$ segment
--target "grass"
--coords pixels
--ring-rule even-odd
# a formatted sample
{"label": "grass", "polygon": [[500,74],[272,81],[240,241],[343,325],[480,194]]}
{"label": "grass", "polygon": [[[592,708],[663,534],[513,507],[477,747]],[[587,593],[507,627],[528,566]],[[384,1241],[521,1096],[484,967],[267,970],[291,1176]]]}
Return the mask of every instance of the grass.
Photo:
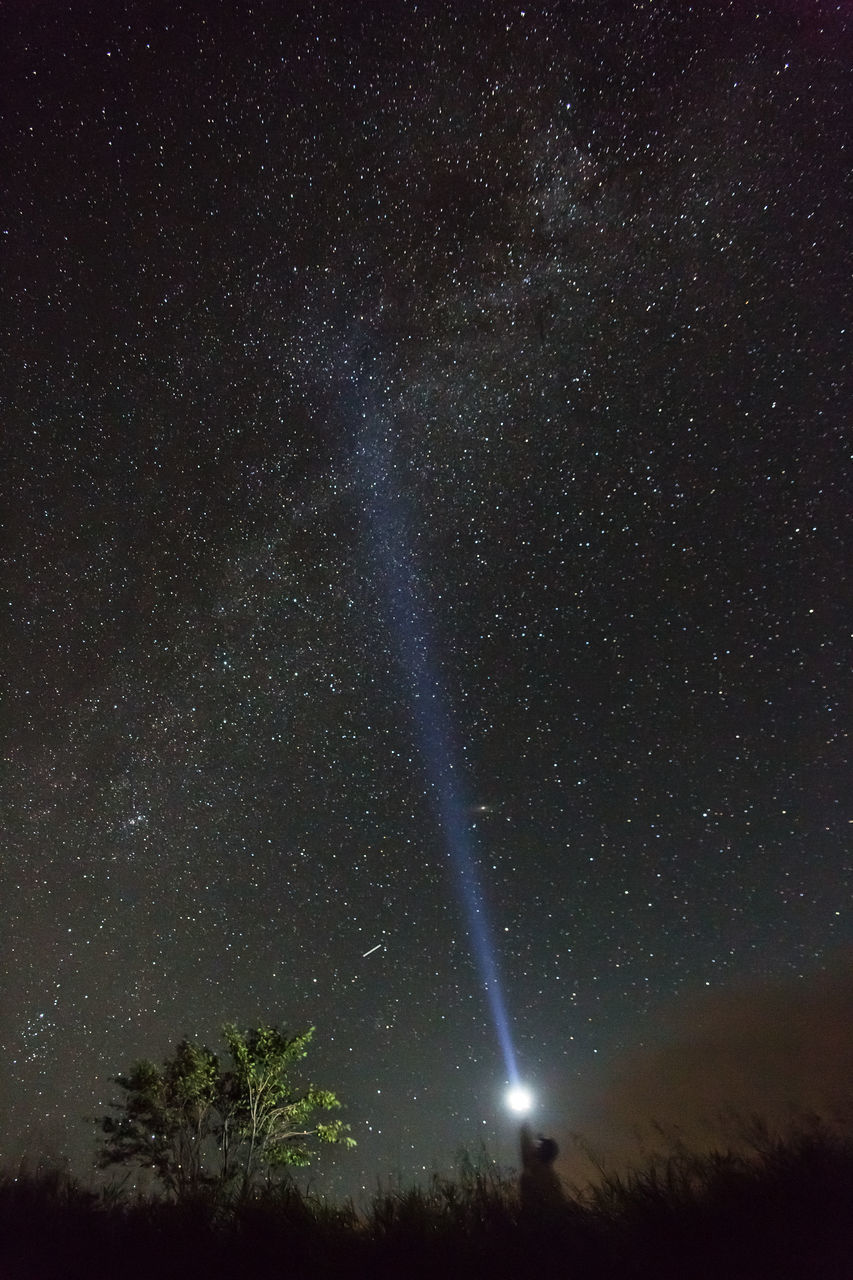
{"label": "grass", "polygon": [[777,1134],[756,1125],[749,1147],[697,1154],[680,1145],[621,1174],[603,1172],[598,1181],[570,1193],[561,1207],[521,1205],[515,1180],[486,1160],[463,1162],[455,1179],[437,1175],[424,1187],[378,1190],[365,1208],[331,1203],[289,1185],[269,1188],[242,1202],[224,1205],[208,1198],[180,1204],[150,1197],[91,1191],[58,1172],[0,1177],[0,1276],[5,1280],[86,1280],[120,1276],[122,1280],[259,1276],[311,1280],[321,1277],[423,1278],[562,1276],[586,1280],[853,1280],[853,1141],[842,1132],[811,1121]]}

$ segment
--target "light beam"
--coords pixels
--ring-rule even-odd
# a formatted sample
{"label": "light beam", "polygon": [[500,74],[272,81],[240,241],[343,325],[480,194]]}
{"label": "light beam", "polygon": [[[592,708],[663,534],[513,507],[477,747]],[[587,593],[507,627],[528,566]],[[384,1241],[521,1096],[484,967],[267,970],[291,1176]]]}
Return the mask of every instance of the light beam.
{"label": "light beam", "polygon": [[511,1086],[520,1087],[519,1074],[482,892],[477,872],[475,848],[462,787],[461,772],[457,767],[444,693],[432,660],[433,647],[427,609],[422,598],[403,496],[391,478],[398,473],[392,453],[390,425],[369,405],[362,411],[362,429],[358,452],[374,551],[378,562],[390,627],[396,644],[400,666],[409,687],[412,716],[439,823],[464,907],[472,951],[485,992]]}

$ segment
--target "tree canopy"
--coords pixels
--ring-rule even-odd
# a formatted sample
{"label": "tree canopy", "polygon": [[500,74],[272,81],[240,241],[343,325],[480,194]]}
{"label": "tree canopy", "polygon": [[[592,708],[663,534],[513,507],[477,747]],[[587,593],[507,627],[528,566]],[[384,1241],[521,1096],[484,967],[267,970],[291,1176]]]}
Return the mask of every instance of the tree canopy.
{"label": "tree canopy", "polygon": [[292,1080],[292,1068],[306,1057],[314,1029],[290,1036],[276,1026],[262,1025],[244,1032],[229,1022],[222,1029],[230,1063],[224,1067],[211,1049],[184,1039],[160,1067],[148,1060],[137,1061],[126,1074],[114,1078],[124,1095],[98,1123],[101,1136],[98,1155],[100,1167],[135,1165],[153,1170],[166,1192],[178,1199],[210,1189],[246,1192],[261,1179],[271,1180],[279,1170],[310,1163],[317,1143],[355,1146],[347,1125],[337,1119],[320,1120],[319,1116],[339,1109],[341,1103],[333,1092],[310,1085],[299,1089]]}

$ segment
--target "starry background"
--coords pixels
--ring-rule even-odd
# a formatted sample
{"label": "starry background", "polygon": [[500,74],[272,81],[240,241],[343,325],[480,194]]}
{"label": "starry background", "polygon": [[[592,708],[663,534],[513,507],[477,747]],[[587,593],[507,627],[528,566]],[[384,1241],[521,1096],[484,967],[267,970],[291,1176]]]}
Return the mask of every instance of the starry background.
{"label": "starry background", "polygon": [[[850,712],[846,449],[850,11],[847,5],[477,4],[12,2],[2,16],[2,429],[3,545],[1,1153],[91,1162],[91,1117],[113,1096],[108,1078],[142,1054],[159,1059],[184,1034],[213,1041],[223,1020],[317,1026],[312,1078],[339,1091],[360,1146],[321,1160],[318,1186],[347,1192],[450,1162],[460,1144],[513,1154],[499,1093],[506,1077],[441,825],[410,662],[425,657],[447,709],[445,728],[522,1071],[538,1091],[543,1125],[582,1129],[589,1080],[655,1038],[656,1010],[746,983],[815,983],[852,942],[846,728]],[[422,626],[401,639],[381,578],[403,560],[420,596]],[[399,524],[367,518],[378,485],[394,498]]]}

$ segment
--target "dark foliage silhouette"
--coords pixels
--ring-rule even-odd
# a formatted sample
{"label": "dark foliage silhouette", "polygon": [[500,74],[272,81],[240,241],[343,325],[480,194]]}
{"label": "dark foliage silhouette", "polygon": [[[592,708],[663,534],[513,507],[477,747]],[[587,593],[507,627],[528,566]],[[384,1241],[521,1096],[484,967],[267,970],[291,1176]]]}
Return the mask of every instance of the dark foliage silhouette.
{"label": "dark foliage silhouette", "polygon": [[853,1219],[853,1141],[844,1133],[813,1121],[779,1135],[757,1126],[751,1148],[697,1155],[680,1146],[644,1165],[567,1194],[544,1216],[526,1212],[518,1180],[486,1161],[464,1160],[455,1179],[435,1176],[425,1187],[378,1190],[367,1206],[335,1205],[301,1191],[290,1181],[258,1186],[226,1203],[205,1196],[163,1199],[94,1193],[58,1173],[0,1178],[0,1275],[11,1280],[55,1280],[84,1276],[89,1280],[121,1274],[124,1280],[203,1275],[209,1280],[263,1273],[314,1280],[326,1276],[431,1278],[510,1277],[543,1274],[593,1280],[799,1280],[848,1280],[853,1273],[850,1224]]}

